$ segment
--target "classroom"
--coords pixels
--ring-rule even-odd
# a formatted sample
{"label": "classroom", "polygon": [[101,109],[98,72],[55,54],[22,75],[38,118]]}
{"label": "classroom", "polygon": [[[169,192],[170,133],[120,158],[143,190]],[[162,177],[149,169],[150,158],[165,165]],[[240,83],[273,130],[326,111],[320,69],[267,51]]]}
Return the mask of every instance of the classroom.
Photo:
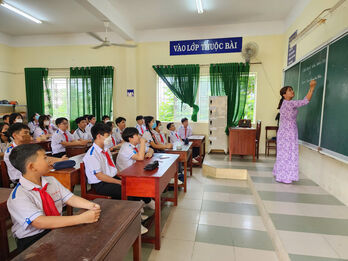
{"label": "classroom", "polygon": [[146,0],[0,0],[0,260],[40,260],[231,261],[325,261],[348,260],[348,57],[348,0]]}

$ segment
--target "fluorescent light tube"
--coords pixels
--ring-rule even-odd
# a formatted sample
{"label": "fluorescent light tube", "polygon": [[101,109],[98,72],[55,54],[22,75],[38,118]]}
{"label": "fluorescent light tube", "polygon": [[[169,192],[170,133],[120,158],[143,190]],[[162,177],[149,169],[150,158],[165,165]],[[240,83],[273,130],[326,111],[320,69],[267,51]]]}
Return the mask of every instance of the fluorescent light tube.
{"label": "fluorescent light tube", "polygon": [[202,0],[196,0],[196,5],[198,13],[200,14],[204,12],[202,4]]}
{"label": "fluorescent light tube", "polygon": [[23,16],[24,17],[33,21],[36,23],[40,24],[43,22],[33,17],[28,14],[27,14],[20,10],[4,2],[2,2],[1,5],[2,6],[18,14]]}

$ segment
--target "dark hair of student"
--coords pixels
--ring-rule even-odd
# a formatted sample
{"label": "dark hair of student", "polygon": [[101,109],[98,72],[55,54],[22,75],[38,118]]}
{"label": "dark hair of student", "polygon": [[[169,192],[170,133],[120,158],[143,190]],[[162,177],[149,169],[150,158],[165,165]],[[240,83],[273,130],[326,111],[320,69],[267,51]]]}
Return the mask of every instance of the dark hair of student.
{"label": "dark hair of student", "polygon": [[4,121],[11,116],[7,114],[5,114],[2,119],[4,120],[2,121]]}
{"label": "dark hair of student", "polygon": [[50,118],[46,115],[40,115],[38,122],[39,122],[39,126],[42,130],[47,129],[48,131],[49,127],[50,126],[44,126],[44,121],[48,120],[49,122]]}
{"label": "dark hair of student", "polygon": [[289,88],[294,89],[290,86],[285,86],[280,89],[280,94],[282,98],[280,99],[279,104],[277,109],[280,109],[282,104],[284,100],[283,94],[284,96]]}
{"label": "dark hair of student", "polygon": [[185,123],[183,122],[188,121],[188,119],[186,117],[181,119],[181,123]]}
{"label": "dark hair of student", "polygon": [[78,124],[80,124],[81,120],[82,121],[87,119],[84,117],[79,117],[75,119],[75,123]]}
{"label": "dark hair of student", "polygon": [[156,121],[156,127],[159,127],[159,124],[161,124],[161,121],[157,120]]}
{"label": "dark hair of student", "polygon": [[175,123],[171,122],[167,124],[167,129],[169,130],[172,124],[173,124]]}
{"label": "dark hair of student", "polygon": [[115,121],[116,125],[117,125],[123,121],[126,121],[126,119],[122,117],[118,117],[118,119],[117,117]]}
{"label": "dark hair of student", "polygon": [[93,115],[88,115],[88,119],[89,121],[93,119],[95,116]]}
{"label": "dark hair of student", "polygon": [[85,118],[84,119],[88,120],[89,115],[87,114],[81,117]]}
{"label": "dark hair of student", "polygon": [[154,118],[153,116],[145,116],[144,118],[146,129],[149,130],[150,133],[153,138],[153,139],[156,144],[156,139],[153,137],[155,137],[152,131],[152,127],[151,129],[149,125],[150,123]]}
{"label": "dark hair of student", "polygon": [[38,151],[44,151],[44,150],[40,145],[36,144],[22,144],[24,145],[15,146],[17,147],[13,148],[9,157],[11,164],[23,174],[27,173],[26,172],[26,167],[29,162],[33,162],[36,160]]}
{"label": "dark hair of student", "polygon": [[103,121],[108,118],[109,119],[111,118],[107,115],[103,115],[102,117],[102,121]]}
{"label": "dark hair of student", "polygon": [[109,126],[112,132],[113,124],[111,121],[107,121],[109,122],[104,123]]}
{"label": "dark hair of student", "polygon": [[103,135],[106,133],[111,133],[112,129],[106,124],[102,122],[99,122],[95,124],[91,129],[91,133],[94,140],[95,140],[98,134]]}
{"label": "dark hair of student", "polygon": [[55,122],[57,126],[65,121],[68,121],[68,119],[64,117],[61,117],[57,118]]}
{"label": "dark hair of student", "polygon": [[9,117],[9,121],[10,125],[12,125],[17,117],[20,116],[23,120],[23,116],[19,113],[12,113]]}
{"label": "dark hair of student", "polygon": [[35,116],[39,113],[34,112],[36,113],[33,113],[29,119],[29,121],[34,121]]}
{"label": "dark hair of student", "polygon": [[26,125],[22,123],[15,123],[11,125],[8,131],[9,131],[9,135],[10,137],[14,135],[12,134],[15,133],[19,132],[23,129],[31,130],[30,129],[27,125]]}
{"label": "dark hair of student", "polygon": [[122,133],[122,139],[127,142],[129,142],[129,138],[131,138],[135,135],[139,134],[139,130],[138,132],[137,128],[133,127],[128,127],[124,129]]}
{"label": "dark hair of student", "polygon": [[1,123],[0,124],[0,133],[2,134],[0,137],[0,142],[3,143],[8,142],[5,140],[3,140],[3,136],[2,135],[3,135],[9,139],[9,133],[8,131],[4,132],[3,133],[3,129],[5,125],[9,126],[10,125],[4,122],[3,122]]}
{"label": "dark hair of student", "polygon": [[136,121],[144,119],[145,118],[141,115],[139,115],[136,117]]}

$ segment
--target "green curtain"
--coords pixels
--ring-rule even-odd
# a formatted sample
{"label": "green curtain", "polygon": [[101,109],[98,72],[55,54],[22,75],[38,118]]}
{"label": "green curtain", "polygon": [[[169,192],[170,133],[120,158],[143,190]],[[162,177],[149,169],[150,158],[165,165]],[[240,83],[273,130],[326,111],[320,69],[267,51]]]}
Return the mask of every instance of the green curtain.
{"label": "green curtain", "polygon": [[153,66],[153,68],[161,79],[165,82],[168,87],[177,98],[183,103],[187,104],[194,109],[191,117],[192,121],[196,122],[199,108],[195,103],[199,82],[200,68],[196,63],[191,65],[159,65]]}
{"label": "green curtain", "polygon": [[239,120],[243,117],[247,94],[250,64],[246,63],[227,63],[223,64],[210,64],[210,76],[211,96],[222,96],[226,95],[228,101],[226,134],[229,134],[228,128],[237,126]]}
{"label": "green curtain", "polygon": [[113,83],[114,68],[110,66],[104,67],[97,66],[99,67],[90,67],[70,68],[70,123],[71,129],[76,129],[77,127],[74,121],[77,117],[87,114],[92,114],[96,116],[97,121],[101,121],[103,115],[111,115],[112,111]]}
{"label": "green curtain", "polygon": [[44,81],[47,85],[48,69],[46,68],[24,68],[25,76],[26,94],[27,104],[28,118],[36,112],[40,114],[44,114]]}

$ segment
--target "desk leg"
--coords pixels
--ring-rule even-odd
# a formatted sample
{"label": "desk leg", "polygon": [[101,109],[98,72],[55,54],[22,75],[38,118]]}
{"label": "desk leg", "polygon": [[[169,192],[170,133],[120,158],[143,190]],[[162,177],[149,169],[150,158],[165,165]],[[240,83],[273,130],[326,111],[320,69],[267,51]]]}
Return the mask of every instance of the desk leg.
{"label": "desk leg", "polygon": [[187,162],[185,159],[184,166],[184,191],[186,194],[187,188]]}
{"label": "desk leg", "polygon": [[161,196],[159,192],[159,185],[157,181],[156,184],[155,208],[155,248],[156,250],[160,250],[160,249],[161,241],[160,243],[161,237]]}
{"label": "desk leg", "polygon": [[136,239],[133,244],[133,261],[141,261],[141,234],[139,234],[139,235]]}
{"label": "desk leg", "polygon": [[126,183],[125,178],[122,178],[121,180],[122,184],[121,191],[121,199],[123,200],[127,200],[126,191]]}
{"label": "desk leg", "polygon": [[193,152],[192,150],[191,155],[189,160],[190,164],[190,176],[192,176],[192,164],[193,166],[192,160],[193,156]]}
{"label": "desk leg", "polygon": [[6,219],[3,219],[1,216],[0,225],[0,260],[7,260],[9,256],[9,250],[7,234]]}
{"label": "desk leg", "polygon": [[174,206],[177,206],[178,192],[178,171],[176,171],[174,177]]}

